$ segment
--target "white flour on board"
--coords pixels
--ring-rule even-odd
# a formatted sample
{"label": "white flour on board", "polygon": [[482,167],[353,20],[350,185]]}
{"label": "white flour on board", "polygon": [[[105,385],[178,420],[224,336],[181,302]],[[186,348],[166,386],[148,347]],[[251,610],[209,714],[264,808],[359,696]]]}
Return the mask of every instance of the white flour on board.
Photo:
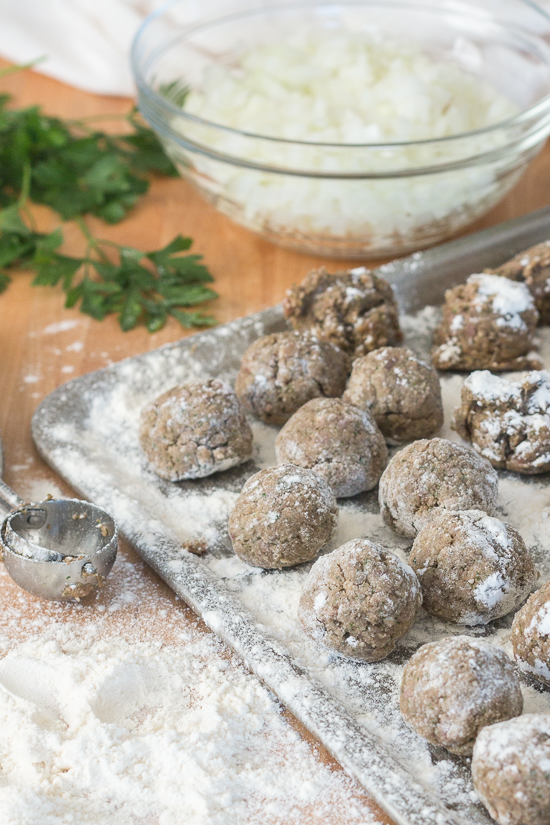
{"label": "white flour on board", "polygon": [[[254,724],[271,737],[290,735],[274,703],[255,678],[242,672],[232,680],[223,669],[201,665],[194,684],[211,697],[223,691],[228,700],[204,716],[172,692],[173,679],[187,685],[194,647],[152,649],[102,638],[102,642],[69,644],[70,653],[60,651],[56,637],[49,640],[51,656],[40,657],[39,639],[27,642],[7,654],[37,660],[43,669],[43,681],[61,681],[70,706],[39,697],[16,700],[0,691],[0,708],[4,729],[14,732],[28,724],[26,738],[36,750],[21,758],[0,786],[0,812],[4,793],[10,804],[25,804],[26,795],[8,793],[22,785],[34,804],[68,805],[67,811],[77,811],[82,787],[101,818],[111,798],[110,822],[200,825],[267,822],[292,822],[297,801],[322,812],[321,787],[329,780],[337,785],[336,795],[345,799],[345,780],[313,762],[305,744],[296,740],[296,757],[277,766],[277,746],[272,758],[254,760]],[[148,354],[146,362],[127,361],[117,366],[118,382],[94,399],[87,425],[76,433],[65,423],[56,426],[56,438],[70,445],[77,436],[90,459],[79,468],[87,489],[99,488],[115,472],[117,486],[132,503],[163,522],[166,532],[183,544],[204,537],[213,549],[201,561],[222,579],[263,627],[292,654],[293,658],[349,709],[358,721],[387,744],[394,758],[456,809],[478,816],[466,761],[435,753],[402,722],[396,703],[403,664],[416,646],[442,636],[463,633],[465,629],[442,624],[423,613],[389,659],[369,665],[347,662],[305,638],[295,612],[308,565],[281,571],[265,571],[246,566],[227,547],[226,521],[243,481],[226,482],[222,488],[188,487],[160,483],[145,463],[137,439],[138,416],[145,403],[174,384],[205,375],[201,361],[162,350]],[[499,512],[517,528],[535,553],[542,581],[550,577],[550,540],[547,527],[550,511],[550,487],[504,475],[500,484]],[[340,502],[339,528],[331,548],[363,535],[389,546],[406,559],[408,544],[385,527],[371,496]],[[118,660],[137,666],[138,692],[120,690],[132,700],[114,720],[96,714],[93,708],[112,706],[97,693],[111,688],[97,676],[103,664],[115,674]],[[426,331],[437,322],[437,312],[428,307],[415,319],[403,319],[408,342],[422,354],[426,343]],[[254,422],[256,468],[273,465],[276,429]],[[461,441],[448,427],[459,398],[462,378],[456,375],[442,378],[445,414],[443,437]],[[550,694],[525,684],[526,709],[550,712]],[[486,639],[509,650],[509,626],[497,621]],[[351,804],[344,821],[365,824],[373,821],[371,812]],[[90,781],[89,786],[79,784],[67,766],[65,745]],[[149,710],[149,666],[165,684]],[[169,741],[178,767],[178,779],[169,779]],[[218,644],[208,636],[196,658],[209,657],[208,644]],[[212,808],[213,800],[226,795],[232,807]],[[197,806],[179,820],[175,811],[184,804]],[[45,766],[46,774],[23,770],[26,763]],[[178,707],[179,721],[164,714],[164,706]],[[235,710],[243,702],[248,708],[245,725]],[[117,771],[116,782],[107,781],[104,792],[102,776]],[[237,744],[253,751],[247,764]],[[41,825],[56,815],[44,807]],[[23,823],[25,818],[10,814],[9,825]],[[263,802],[254,809],[256,796],[265,785]],[[543,352],[548,350],[548,330],[542,330]],[[55,678],[48,669],[51,659],[60,672]],[[124,502],[117,502],[119,520],[126,511]],[[33,708],[41,702],[47,706],[42,715]],[[163,768],[155,772],[156,753]],[[182,781],[182,764],[190,779]],[[121,674],[121,686],[132,680]],[[216,725],[226,732],[220,739]],[[484,628],[471,633],[484,636]]]}

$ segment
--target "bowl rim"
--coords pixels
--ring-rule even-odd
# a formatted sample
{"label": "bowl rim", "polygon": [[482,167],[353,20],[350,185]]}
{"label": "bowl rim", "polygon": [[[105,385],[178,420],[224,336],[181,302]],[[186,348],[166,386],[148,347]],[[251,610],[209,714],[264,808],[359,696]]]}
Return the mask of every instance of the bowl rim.
{"label": "bowl rim", "polygon": [[[170,117],[180,118],[211,129],[267,143],[310,148],[354,149],[383,151],[411,147],[423,147],[438,146],[469,139],[522,125],[543,115],[546,111],[550,112],[550,91],[536,102],[509,118],[477,129],[434,138],[378,143],[350,143],[298,140],[251,132],[211,121],[188,112],[157,92],[142,74],[139,51],[143,37],[154,22],[172,8],[186,0],[168,0],[164,4],[147,16],[137,30],[132,42],[130,52],[131,68],[138,91],[153,102]],[[206,21],[202,20],[186,29],[181,36],[185,37],[207,26],[216,25],[250,15],[301,8],[316,8],[320,6],[335,6],[335,0],[295,0],[289,2],[253,6]],[[528,6],[545,20],[550,34],[550,14],[531,0],[516,0],[516,2]],[[353,6],[362,5],[382,5],[381,0],[336,0],[337,5]],[[447,10],[429,6],[428,11],[436,13]],[[405,5],[399,0],[388,0],[392,6]],[[188,143],[183,134],[178,137]],[[550,47],[548,66],[550,70]]]}

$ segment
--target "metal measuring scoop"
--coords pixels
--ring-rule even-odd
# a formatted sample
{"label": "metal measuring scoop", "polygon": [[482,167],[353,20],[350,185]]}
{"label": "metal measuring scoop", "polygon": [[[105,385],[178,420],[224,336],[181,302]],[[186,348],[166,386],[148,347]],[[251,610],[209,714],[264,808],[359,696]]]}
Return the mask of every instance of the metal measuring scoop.
{"label": "metal measuring scoop", "polygon": [[114,564],[118,547],[118,534],[115,522],[107,513],[89,502],[75,499],[47,499],[41,502],[27,504],[0,479],[0,513],[8,513],[0,528],[0,549],[7,572],[16,583],[31,594],[52,600],[77,601],[91,593],[102,584]]}

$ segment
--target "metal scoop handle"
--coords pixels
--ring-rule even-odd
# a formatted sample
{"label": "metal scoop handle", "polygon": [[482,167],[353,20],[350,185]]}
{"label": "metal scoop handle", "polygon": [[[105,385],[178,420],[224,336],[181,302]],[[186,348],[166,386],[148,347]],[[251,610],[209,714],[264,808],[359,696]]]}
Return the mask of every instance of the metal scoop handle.
{"label": "metal scoop handle", "polygon": [[4,519],[12,510],[21,506],[25,503],[1,478],[0,481],[0,519]]}

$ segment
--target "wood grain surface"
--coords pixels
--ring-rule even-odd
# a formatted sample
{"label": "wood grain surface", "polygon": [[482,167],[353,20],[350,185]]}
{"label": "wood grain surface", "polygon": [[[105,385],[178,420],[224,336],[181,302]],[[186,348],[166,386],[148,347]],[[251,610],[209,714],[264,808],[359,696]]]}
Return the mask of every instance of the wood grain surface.
{"label": "wood grain surface", "polygon": [[[5,453],[5,479],[22,497],[34,497],[37,492],[72,492],[39,458],[30,436],[30,421],[37,404],[50,392],[68,380],[129,356],[149,350],[182,337],[182,329],[173,321],[153,336],[141,328],[124,334],[112,317],[100,323],[64,307],[60,288],[32,287],[29,272],[16,273],[7,292],[0,296],[0,425]],[[216,280],[215,287],[221,296],[210,309],[222,323],[278,303],[290,285],[302,279],[309,269],[322,263],[335,268],[334,262],[290,252],[271,245],[219,215],[184,180],[159,178],[153,182],[151,190],[126,221],[112,228],[90,220],[96,235],[148,250],[166,244],[177,232],[194,237],[193,251],[203,255]],[[98,115],[115,115],[129,110],[131,100],[90,95],[27,70],[0,80],[0,90],[11,93],[17,106],[40,104],[47,113],[71,118]],[[122,559],[133,565],[143,580],[143,598],[138,610],[133,604],[113,614],[113,624],[120,624],[120,632],[135,637],[147,632],[147,638],[163,633],[162,624],[154,621],[159,604],[183,623],[191,623],[205,633],[210,632],[141,561],[128,545],[122,547]],[[550,149],[545,148],[510,195],[469,231],[510,219],[550,203]],[[65,605],[52,605],[22,593],[2,571],[0,595],[0,627],[3,634],[25,638],[28,620],[41,615],[43,622],[58,622],[75,609]],[[303,824],[345,825],[345,800],[335,800],[333,816],[320,818],[314,809],[303,809]],[[286,718],[310,744],[317,759],[339,772],[340,768],[289,713]],[[65,252],[74,254],[83,248],[79,231],[68,223],[65,228]],[[348,786],[349,802],[359,801],[377,811],[381,824],[391,821],[369,801],[360,786]],[[117,589],[118,564],[96,604],[107,606]],[[35,211],[41,229],[57,226],[57,219],[44,208]],[[14,608],[21,620],[13,623]]]}

